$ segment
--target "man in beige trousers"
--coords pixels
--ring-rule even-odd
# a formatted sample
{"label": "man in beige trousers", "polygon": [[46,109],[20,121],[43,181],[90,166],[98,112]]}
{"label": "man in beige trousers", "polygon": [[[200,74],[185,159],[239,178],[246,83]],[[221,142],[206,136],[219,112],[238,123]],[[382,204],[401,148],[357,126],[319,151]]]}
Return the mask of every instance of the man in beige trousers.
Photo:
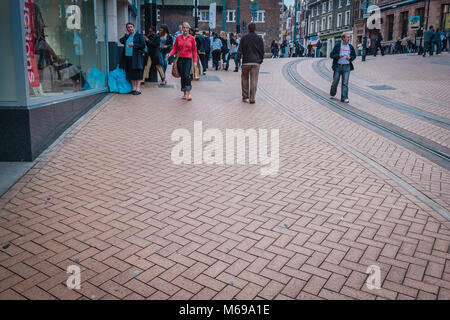
{"label": "man in beige trousers", "polygon": [[242,72],[241,76],[242,90],[242,98],[245,103],[248,99],[251,104],[255,104],[255,99],[258,81],[260,66],[264,58],[264,43],[262,38],[255,33],[256,29],[256,25],[251,22],[248,26],[249,33],[242,37],[240,42],[236,61],[237,61],[240,66],[242,59]]}

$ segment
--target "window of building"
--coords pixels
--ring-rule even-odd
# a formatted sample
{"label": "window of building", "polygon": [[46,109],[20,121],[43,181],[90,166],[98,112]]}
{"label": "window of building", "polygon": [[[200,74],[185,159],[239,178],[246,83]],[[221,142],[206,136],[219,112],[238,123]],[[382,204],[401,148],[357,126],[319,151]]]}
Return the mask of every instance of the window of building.
{"label": "window of building", "polygon": [[[35,0],[31,2],[25,2],[24,6],[29,9],[24,12],[34,11],[34,25],[24,28],[35,32],[28,32],[25,37],[27,47],[32,44],[33,50],[28,57],[31,66],[28,72],[29,90],[32,99],[37,99],[43,97],[58,97],[68,93],[93,89],[105,88],[107,67],[106,63],[105,20],[103,0],[88,0],[75,2],[71,0]],[[125,25],[119,32],[125,35]]]}
{"label": "window of building", "polygon": [[156,18],[157,22],[160,22],[160,9],[157,9],[156,14]]}
{"label": "window of building", "polygon": [[321,31],[327,30],[326,29],[326,18],[324,17],[322,18]]}
{"label": "window of building", "polygon": [[317,6],[316,9],[316,16],[320,15],[319,14],[319,6]]}
{"label": "window of building", "polygon": [[332,29],[332,15],[329,15],[328,18],[328,25],[327,29]]}
{"label": "window of building", "polygon": [[209,10],[200,10],[199,19],[200,22],[208,22],[209,20]]}
{"label": "window of building", "polygon": [[342,4],[343,0],[338,0],[339,6],[338,4],[338,8],[341,8],[342,6]]}
{"label": "window of building", "polygon": [[311,22],[310,30],[310,34],[314,33],[314,22]]}
{"label": "window of building", "polygon": [[328,10],[330,13],[333,9],[333,0],[329,0]]}
{"label": "window of building", "polygon": [[423,7],[421,8],[417,8],[415,11],[415,15],[420,17],[420,27],[423,28],[424,20],[424,14],[425,10],[424,10],[425,8]]}
{"label": "window of building", "polygon": [[325,1],[322,5],[322,13],[326,13],[327,11],[327,4]]}
{"label": "window of building", "polygon": [[394,15],[392,14],[387,16],[388,24],[387,23],[388,31],[387,29],[388,39],[386,40],[390,41],[393,40],[393,36],[394,22]]}
{"label": "window of building", "polygon": [[319,26],[319,20],[316,20],[315,24],[316,22],[315,28],[317,33],[318,32],[320,31]]}
{"label": "window of building", "polygon": [[311,17],[314,17],[314,10],[315,12],[314,8],[312,9],[311,10]]}
{"label": "window of building", "polygon": [[335,26],[340,27],[342,26],[342,13],[339,13],[337,17],[337,25]]}
{"label": "window of building", "polygon": [[343,25],[347,25],[346,26],[350,24],[350,11],[346,11],[345,14],[345,24]]}
{"label": "window of building", "polygon": [[403,11],[405,12],[401,12],[401,38],[403,38],[407,36],[409,20],[409,12],[407,11]]}
{"label": "window of building", "polygon": [[11,1],[0,1],[0,26],[3,33],[2,48],[2,59],[0,59],[0,68],[3,72],[0,72],[0,101],[10,101],[12,102],[17,100],[15,66],[13,62],[15,58],[13,43],[14,32],[13,32],[11,12]]}
{"label": "window of building", "polygon": [[252,21],[256,23],[264,23],[265,21],[265,10],[258,10],[256,13],[256,18],[252,17]]}
{"label": "window of building", "polygon": [[350,4],[350,0],[346,0],[346,5],[349,6]]}
{"label": "window of building", "polygon": [[227,19],[226,22],[236,22],[236,10],[227,10],[227,17],[226,15]]}

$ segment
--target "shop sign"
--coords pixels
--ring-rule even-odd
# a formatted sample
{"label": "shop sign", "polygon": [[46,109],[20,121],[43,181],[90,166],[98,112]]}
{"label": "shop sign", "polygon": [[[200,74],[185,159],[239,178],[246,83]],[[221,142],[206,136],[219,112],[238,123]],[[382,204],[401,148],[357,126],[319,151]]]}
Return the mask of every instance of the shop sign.
{"label": "shop sign", "polygon": [[24,0],[24,18],[25,40],[26,62],[26,68],[27,70],[29,87],[40,87],[37,65],[35,55],[34,19],[34,7],[33,0]]}

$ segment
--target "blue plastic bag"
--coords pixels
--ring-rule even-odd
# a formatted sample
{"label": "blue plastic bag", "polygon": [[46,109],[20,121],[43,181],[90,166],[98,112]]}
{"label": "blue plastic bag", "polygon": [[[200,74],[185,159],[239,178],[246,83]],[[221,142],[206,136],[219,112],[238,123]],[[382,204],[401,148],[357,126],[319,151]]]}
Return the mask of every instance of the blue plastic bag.
{"label": "blue plastic bag", "polygon": [[83,88],[84,90],[91,89],[100,88],[104,88],[105,85],[106,75],[101,71],[94,66],[88,73],[87,78],[85,84]]}
{"label": "blue plastic bag", "polygon": [[124,94],[130,93],[132,90],[132,86],[130,82],[126,79],[126,73],[124,69],[119,68],[119,65],[117,68],[109,73],[108,78],[110,92],[114,92]]}

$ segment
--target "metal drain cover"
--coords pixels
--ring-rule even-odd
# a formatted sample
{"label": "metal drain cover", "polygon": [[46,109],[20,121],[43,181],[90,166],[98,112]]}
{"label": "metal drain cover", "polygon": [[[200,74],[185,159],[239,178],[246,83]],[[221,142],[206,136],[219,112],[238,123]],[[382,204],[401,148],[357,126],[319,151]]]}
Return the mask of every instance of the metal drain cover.
{"label": "metal drain cover", "polygon": [[396,90],[396,88],[386,85],[373,85],[371,86],[367,86],[370,88],[376,90]]}

